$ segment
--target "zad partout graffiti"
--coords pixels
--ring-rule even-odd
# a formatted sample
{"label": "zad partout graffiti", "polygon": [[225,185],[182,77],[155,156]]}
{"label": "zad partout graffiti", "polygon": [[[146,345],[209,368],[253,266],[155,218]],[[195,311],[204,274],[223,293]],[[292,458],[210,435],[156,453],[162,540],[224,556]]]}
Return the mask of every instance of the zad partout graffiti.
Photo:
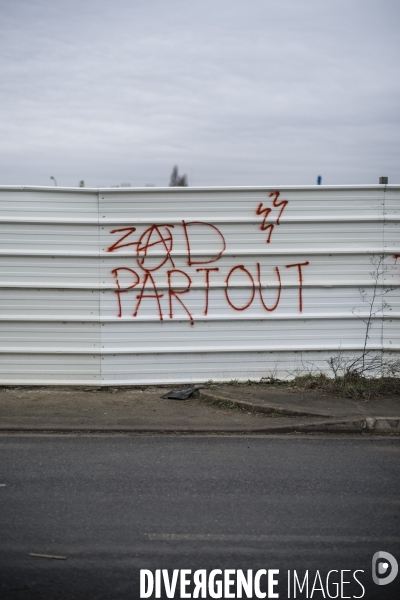
{"label": "zad partout graffiti", "polygon": [[[174,318],[174,306],[178,303],[184,310],[193,326],[195,317],[189,309],[183,296],[191,292],[195,272],[203,277],[204,301],[203,316],[209,315],[210,289],[213,276],[218,273],[224,281],[222,291],[228,306],[235,311],[244,311],[252,305],[257,294],[262,307],[269,313],[276,310],[281,299],[282,283],[281,269],[276,265],[273,270],[275,278],[276,298],[269,304],[265,301],[263,293],[266,284],[263,280],[262,265],[257,260],[253,266],[239,264],[226,268],[221,274],[221,260],[227,248],[227,243],[223,232],[215,225],[207,222],[182,220],[181,224],[155,223],[145,227],[132,226],[109,230],[114,242],[106,250],[110,253],[116,253],[120,250],[133,249],[134,268],[120,265],[111,271],[115,282],[117,303],[117,317],[125,316],[138,317],[144,299],[152,299],[159,318],[163,322],[166,311],[170,320]],[[280,191],[269,193],[266,204],[260,203],[255,209],[255,215],[263,220],[256,227],[263,232],[267,232],[267,236],[263,243],[271,244],[275,227],[279,226],[281,217],[289,201],[280,198]],[[192,233],[201,229],[214,237],[214,251],[210,257],[208,248],[204,248],[201,253],[194,253]],[[303,312],[303,269],[309,265],[309,260],[282,265],[284,269],[297,269],[298,283],[298,311]],[[249,298],[239,305],[232,297],[232,281],[236,276],[241,276],[249,293]],[[177,268],[174,247],[175,238],[180,236],[184,241],[184,258],[185,268]],[[129,303],[122,303],[122,296],[132,291],[133,295]],[[167,311],[163,310],[161,299],[167,297]],[[161,273],[166,283],[161,283],[159,277]],[[215,266],[220,261],[220,266]]]}

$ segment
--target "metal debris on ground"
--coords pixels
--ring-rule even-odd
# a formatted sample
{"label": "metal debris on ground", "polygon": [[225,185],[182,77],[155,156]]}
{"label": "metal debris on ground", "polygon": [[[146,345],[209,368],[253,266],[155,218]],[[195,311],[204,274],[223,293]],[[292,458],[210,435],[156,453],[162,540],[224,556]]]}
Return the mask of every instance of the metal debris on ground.
{"label": "metal debris on ground", "polygon": [[164,399],[186,400],[197,390],[206,388],[208,386],[198,386],[198,387],[182,389],[180,390],[172,390],[166,394],[160,397]]}

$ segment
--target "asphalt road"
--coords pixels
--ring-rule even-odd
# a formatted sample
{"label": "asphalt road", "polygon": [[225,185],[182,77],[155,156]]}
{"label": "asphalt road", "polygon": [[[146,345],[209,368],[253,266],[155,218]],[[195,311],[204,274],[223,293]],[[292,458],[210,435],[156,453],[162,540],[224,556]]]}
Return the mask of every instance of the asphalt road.
{"label": "asphalt road", "polygon": [[[396,600],[400,597],[400,575],[390,585],[376,586],[371,579],[371,556],[378,551],[391,552],[400,563],[400,443],[394,439],[218,436],[28,436],[0,436],[0,485],[0,525],[0,599],[134,599],[139,598],[139,569],[279,569],[279,598],[288,598],[286,586],[287,570],[296,570],[299,575],[308,569],[311,583],[318,569],[324,586],[328,570],[346,570],[344,577],[351,580],[340,597],[357,597]],[[66,560],[32,557],[29,553],[65,556]],[[355,570],[366,591],[351,578]],[[322,591],[314,591],[313,599],[324,598]]]}

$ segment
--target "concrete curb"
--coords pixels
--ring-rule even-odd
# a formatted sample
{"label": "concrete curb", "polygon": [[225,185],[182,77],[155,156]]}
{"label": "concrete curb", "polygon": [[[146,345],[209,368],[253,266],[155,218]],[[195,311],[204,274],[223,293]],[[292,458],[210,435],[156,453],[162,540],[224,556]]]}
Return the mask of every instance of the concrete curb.
{"label": "concrete curb", "polygon": [[369,431],[373,431],[379,433],[395,433],[400,434],[400,417],[393,418],[383,417],[369,417],[365,419],[365,428]]}
{"label": "concrete curb", "polygon": [[400,435],[400,417],[394,419],[385,417],[363,418],[354,417],[345,419],[334,419],[304,423],[294,420],[292,424],[276,425],[271,424],[267,427],[251,427],[247,428],[239,427],[214,427],[210,426],[198,427],[181,426],[169,427],[162,426],[100,427],[89,427],[85,428],[72,426],[68,427],[64,426],[60,427],[54,426],[47,427],[5,426],[0,426],[0,434],[24,433],[61,434],[107,434],[114,433],[127,434],[131,433],[156,434],[265,434],[298,433],[368,433]]}
{"label": "concrete curb", "polygon": [[305,425],[304,430],[329,433],[327,432],[352,432],[384,434],[400,435],[400,417],[395,419],[384,417],[369,417],[364,419],[354,418],[343,420],[334,420],[322,423]]}
{"label": "concrete curb", "polygon": [[[235,406],[256,412],[267,414],[274,413],[295,417],[320,417],[329,418],[329,420],[312,424],[297,423],[290,427],[290,431],[341,432],[359,432],[384,433],[400,435],[400,417],[369,417],[363,418],[358,415],[350,417],[345,417],[337,419],[326,413],[310,412],[300,410],[295,407],[283,407],[279,405],[255,403],[248,401],[229,398],[225,396],[214,394],[207,390],[199,390],[199,397],[208,402],[217,402],[229,403]],[[273,431],[277,431],[276,427]]]}
{"label": "concrete curb", "polygon": [[326,412],[309,411],[301,410],[294,406],[290,406],[282,407],[281,405],[268,403],[259,403],[243,400],[233,399],[227,396],[223,396],[214,394],[207,390],[198,390],[199,398],[207,402],[214,403],[229,403],[241,408],[265,414],[272,413],[277,413],[287,416],[310,417],[330,418],[333,416]]}
{"label": "concrete curb", "polygon": [[176,427],[155,426],[151,427],[147,426],[142,427],[138,426],[126,427],[105,427],[99,428],[92,427],[88,428],[76,427],[58,427],[54,426],[50,427],[39,427],[6,426],[0,427],[0,434],[24,433],[61,434],[81,433],[86,434],[108,434],[112,433],[127,434],[132,433],[155,434],[248,434],[260,433],[262,434],[275,433],[286,433],[304,431],[308,425],[317,428],[323,423],[318,423],[300,424],[295,422],[293,425],[283,425],[264,427],[211,427],[213,426],[193,427],[186,426]]}

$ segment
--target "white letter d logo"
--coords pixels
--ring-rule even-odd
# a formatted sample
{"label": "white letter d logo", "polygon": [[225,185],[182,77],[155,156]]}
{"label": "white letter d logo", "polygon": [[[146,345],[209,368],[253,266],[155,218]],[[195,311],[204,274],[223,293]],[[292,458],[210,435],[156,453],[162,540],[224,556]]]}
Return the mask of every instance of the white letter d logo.
{"label": "white letter d logo", "polygon": [[[387,552],[381,551],[375,553],[372,559],[372,577],[375,584],[380,585],[386,585],[390,583],[394,580],[398,573],[398,564],[394,556]],[[386,573],[389,573],[386,577],[380,577]],[[390,573],[388,570],[390,565]]]}

